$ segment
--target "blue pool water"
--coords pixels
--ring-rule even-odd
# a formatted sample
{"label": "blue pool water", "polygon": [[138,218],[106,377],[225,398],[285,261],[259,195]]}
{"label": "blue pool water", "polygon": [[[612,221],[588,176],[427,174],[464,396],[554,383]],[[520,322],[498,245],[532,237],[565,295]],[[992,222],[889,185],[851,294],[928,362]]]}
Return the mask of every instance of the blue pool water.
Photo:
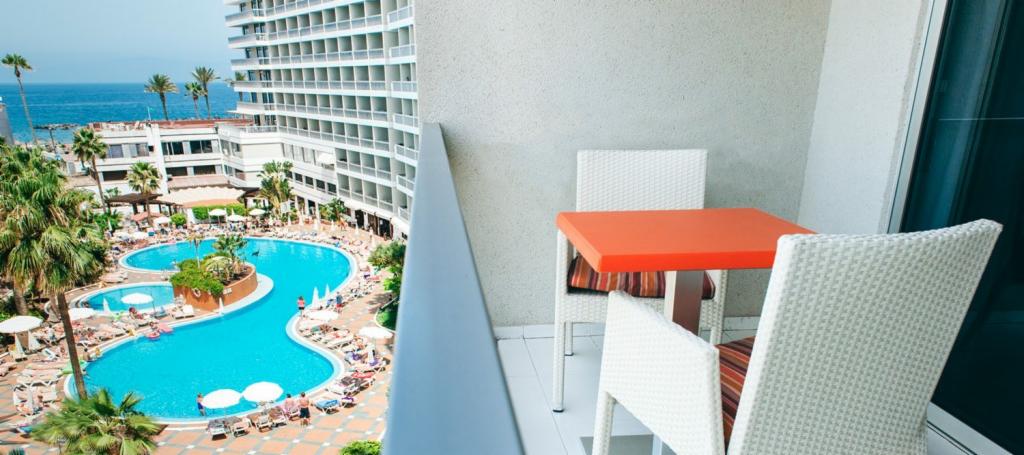
{"label": "blue pool water", "polygon": [[[146,311],[156,307],[172,304],[174,299],[173,288],[168,284],[136,285],[110,289],[93,294],[85,300],[90,308],[100,311],[104,310],[103,302],[105,298],[111,312],[127,311],[130,307],[135,306],[139,310]],[[133,293],[140,293],[149,295],[153,297],[153,304],[137,305],[130,305],[122,303],[121,299],[125,296]]]}
{"label": "blue pool water", "polygon": [[[89,388],[107,387],[116,397],[132,390],[145,396],[140,407],[143,412],[165,420],[197,418],[195,399],[197,394],[225,388],[241,391],[252,382],[265,381],[277,383],[288,393],[297,394],[315,387],[331,377],[335,367],[327,358],[297,343],[286,334],[285,325],[296,312],[296,299],[301,294],[309,302],[313,288],[336,287],[350,274],[350,263],[343,254],[334,249],[302,243],[264,239],[249,239],[244,258],[256,266],[258,273],[266,275],[274,281],[274,288],[268,295],[240,310],[202,322],[176,327],[173,334],[163,336],[157,341],[138,339],[113,348],[86,369],[86,381]],[[159,270],[170,269],[173,262],[194,257],[193,247],[185,242],[143,250],[124,259],[132,267]],[[225,412],[232,413],[255,409],[255,404],[243,401]],[[210,253],[212,241],[201,244],[200,255]],[[209,411],[215,415],[224,411]]]}

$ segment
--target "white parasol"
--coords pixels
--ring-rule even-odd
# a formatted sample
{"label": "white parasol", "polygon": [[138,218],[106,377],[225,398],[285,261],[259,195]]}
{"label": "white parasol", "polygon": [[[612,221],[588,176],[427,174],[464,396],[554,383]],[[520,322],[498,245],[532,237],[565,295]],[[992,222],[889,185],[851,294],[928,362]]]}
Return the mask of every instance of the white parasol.
{"label": "white parasol", "polygon": [[150,303],[154,300],[150,295],[139,293],[131,293],[121,298],[121,302],[126,304],[133,305],[138,305]]}
{"label": "white parasol", "polygon": [[368,326],[359,330],[358,334],[363,337],[377,340],[380,339],[389,339],[395,335],[390,331],[381,327],[373,326]]}
{"label": "white parasol", "polygon": [[313,291],[312,298],[312,299],[310,303],[310,306],[314,308],[319,308],[319,292],[318,290],[315,286]]}
{"label": "white parasol", "polygon": [[242,396],[248,401],[262,404],[263,403],[273,402],[278,399],[283,392],[283,390],[278,384],[269,382],[258,382],[248,386],[242,393]]}
{"label": "white parasol", "polygon": [[111,313],[110,305],[107,299],[105,298],[102,300],[103,310],[106,313]]}
{"label": "white parasol", "polygon": [[149,237],[148,233],[143,231],[137,231],[131,234],[131,238],[135,239],[136,240],[140,240],[145,239]]}
{"label": "white parasol", "polygon": [[236,214],[233,214],[226,217],[226,220],[230,222],[242,222],[246,220],[248,218],[244,216]]}
{"label": "white parasol", "polygon": [[338,313],[334,311],[328,310],[319,310],[317,311],[312,311],[305,314],[306,318],[322,322],[328,322],[334,320],[338,318]]}
{"label": "white parasol", "polygon": [[204,407],[211,409],[219,409],[228,408],[237,405],[241,398],[241,394],[235,390],[229,389],[220,389],[209,393],[203,398],[201,402]]}
{"label": "white parasol", "polygon": [[267,212],[266,211],[262,209],[257,208],[249,211],[249,215],[254,216],[259,216],[263,215]]}
{"label": "white parasol", "polygon": [[228,213],[223,209],[218,209],[220,208],[212,210],[211,210],[207,213],[211,216],[219,217],[224,216]]}
{"label": "white parasol", "polygon": [[30,316],[15,316],[0,323],[0,333],[19,333],[34,329],[40,326],[43,321],[39,318]]}
{"label": "white parasol", "polygon": [[86,319],[91,317],[95,315],[96,311],[91,308],[72,308],[68,310],[69,317],[71,321],[76,321]]}
{"label": "white parasol", "polygon": [[164,216],[160,216],[160,217],[154,219],[153,222],[155,225],[159,225],[168,223],[171,221],[169,217]]}

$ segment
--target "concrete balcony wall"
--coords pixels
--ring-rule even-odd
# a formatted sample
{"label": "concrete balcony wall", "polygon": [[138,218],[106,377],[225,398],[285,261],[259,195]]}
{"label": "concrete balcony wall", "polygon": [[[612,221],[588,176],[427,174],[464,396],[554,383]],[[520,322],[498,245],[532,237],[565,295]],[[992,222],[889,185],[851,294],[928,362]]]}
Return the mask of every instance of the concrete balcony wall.
{"label": "concrete balcony wall", "polygon": [[[555,213],[574,208],[576,152],[581,149],[706,148],[710,150],[707,206],[754,206],[796,220],[829,14],[829,2],[809,0],[637,2],[624,9],[620,1],[598,0],[585,4],[531,0],[504,3],[452,0],[415,4],[419,117],[423,123],[441,123],[491,320],[496,326],[549,323],[553,320]],[[758,315],[768,271],[732,273],[727,306],[729,315]]]}

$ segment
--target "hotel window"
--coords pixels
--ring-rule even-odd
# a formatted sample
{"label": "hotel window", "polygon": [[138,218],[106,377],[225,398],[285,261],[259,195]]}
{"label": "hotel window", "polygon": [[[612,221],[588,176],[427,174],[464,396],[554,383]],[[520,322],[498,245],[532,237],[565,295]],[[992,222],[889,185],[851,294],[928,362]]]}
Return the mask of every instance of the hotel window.
{"label": "hotel window", "polygon": [[102,173],[103,181],[121,181],[125,180],[127,175],[127,171],[106,171]]}
{"label": "hotel window", "polygon": [[327,185],[327,189],[330,194],[335,195],[337,194],[337,187],[335,184],[329,183]]}
{"label": "hotel window", "polygon": [[125,146],[119,145],[110,145],[107,154],[107,158],[123,158],[124,156],[123,147]]}
{"label": "hotel window", "polygon": [[206,166],[197,166],[193,167],[193,175],[213,175],[217,174],[216,167],[212,165]]}
{"label": "hotel window", "polygon": [[168,176],[178,177],[181,176],[188,176],[188,167],[176,167],[174,168],[168,168],[167,170]]}
{"label": "hotel window", "polygon": [[144,143],[138,143],[134,144],[135,150],[135,154],[132,156],[142,157],[146,157],[150,156],[150,150],[148,144]]}
{"label": "hotel window", "polygon": [[189,141],[191,153],[194,154],[198,154],[213,153],[213,146],[212,141],[208,140],[198,140],[196,141]]}
{"label": "hotel window", "polygon": [[182,142],[168,142],[162,144],[163,153],[165,156],[176,155],[184,155],[184,147]]}

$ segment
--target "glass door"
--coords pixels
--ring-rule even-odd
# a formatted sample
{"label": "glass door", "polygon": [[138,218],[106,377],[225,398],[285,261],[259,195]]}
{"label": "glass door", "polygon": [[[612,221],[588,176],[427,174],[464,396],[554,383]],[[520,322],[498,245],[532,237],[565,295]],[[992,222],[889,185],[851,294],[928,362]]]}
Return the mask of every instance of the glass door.
{"label": "glass door", "polygon": [[1014,453],[1024,453],[1024,303],[1024,1],[1004,0],[948,0],[945,18],[902,219],[901,231],[914,231],[947,226],[981,218],[1002,222],[1004,229],[967,316],[935,394],[934,403],[997,444]]}

